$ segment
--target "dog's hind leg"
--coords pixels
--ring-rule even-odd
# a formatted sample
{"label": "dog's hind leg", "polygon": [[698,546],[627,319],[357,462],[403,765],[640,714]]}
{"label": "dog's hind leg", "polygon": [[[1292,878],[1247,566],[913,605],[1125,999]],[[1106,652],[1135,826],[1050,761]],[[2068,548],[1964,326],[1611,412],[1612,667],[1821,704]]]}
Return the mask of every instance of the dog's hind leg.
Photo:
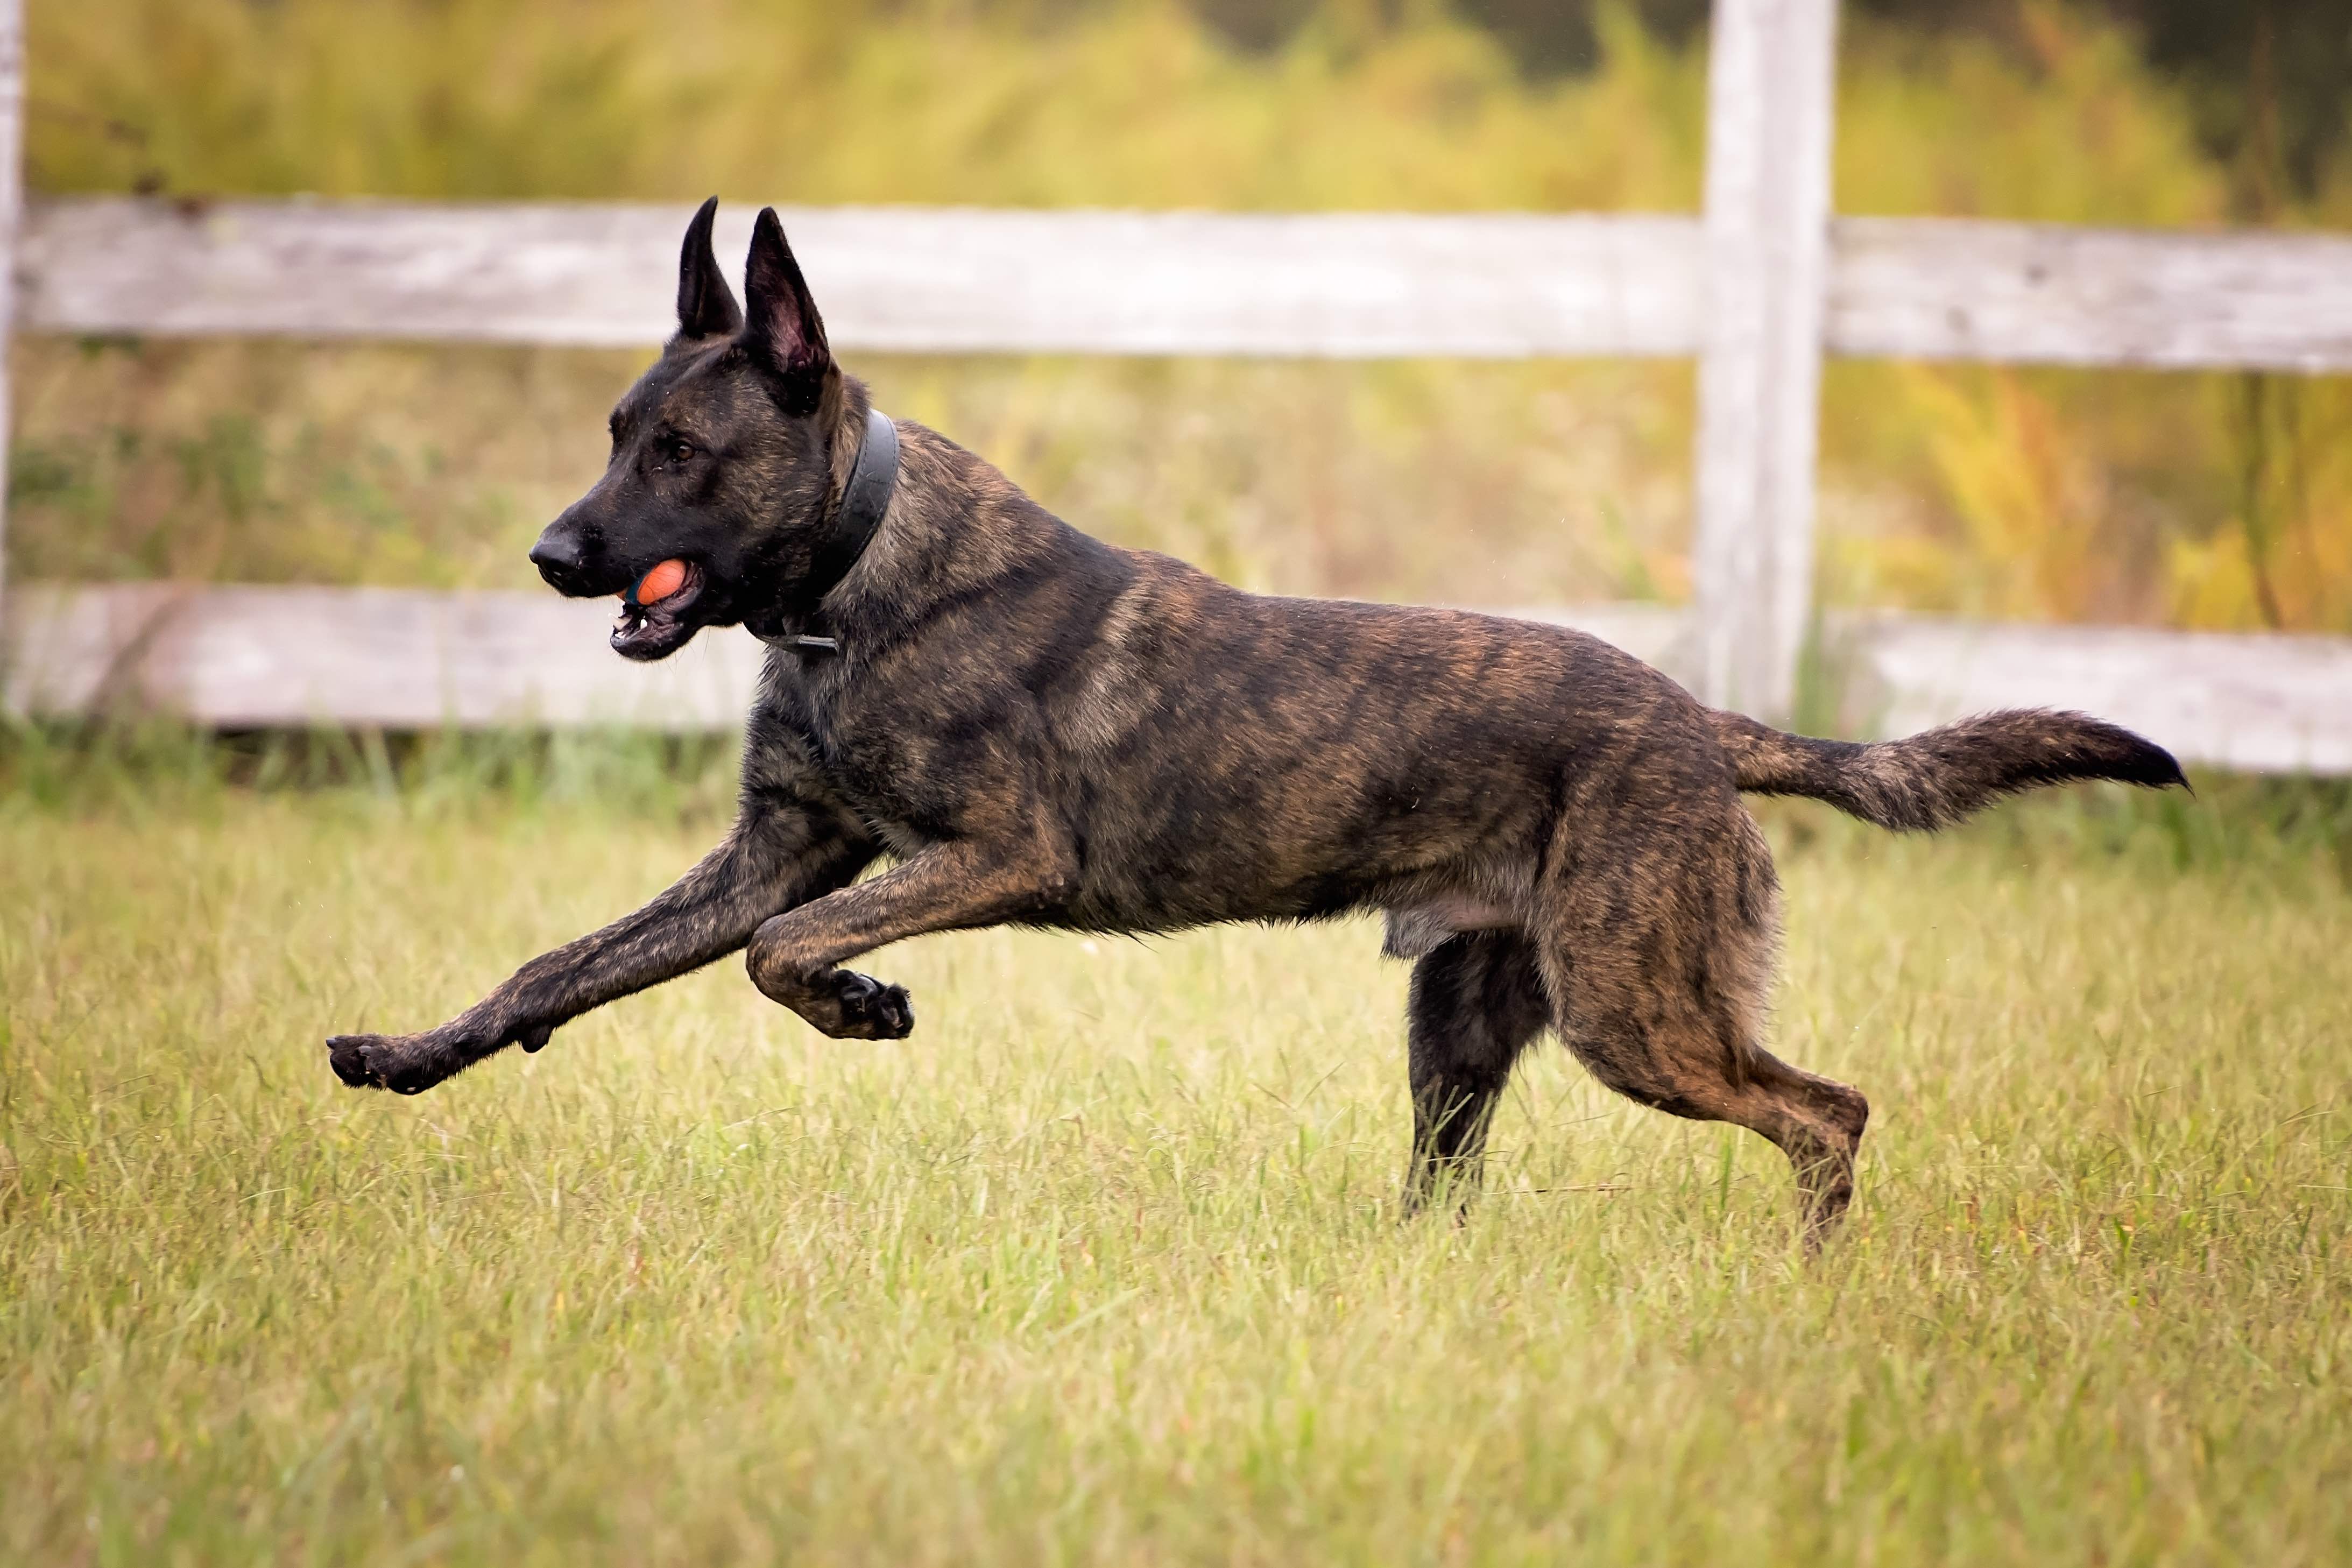
{"label": "dog's hind leg", "polygon": [[1855,1159],[1870,1109],[1859,1091],[1783,1063],[1761,1047],[1761,1031],[1775,952],[1774,883],[1767,847],[1750,818],[1733,803],[1730,817],[1684,824],[1679,834],[1642,836],[1601,865],[1587,858],[1570,885],[1555,889],[1538,949],[1562,1035],[1573,1053],[1603,1084],[1631,1099],[1677,1116],[1731,1122],[1768,1137],[1786,1153],[1796,1172],[1807,1244],[1817,1247],[1851,1203]]}
{"label": "dog's hind leg", "polygon": [[1519,931],[1489,931],[1455,935],[1419,960],[1413,971],[1409,1003],[1410,1078],[1414,1116],[1412,1164],[1404,1199],[1410,1213],[1447,1195],[1462,1205],[1474,1194],[1482,1173],[1485,1142],[1496,1104],[1517,1058],[1549,1022],[1549,1011],[1533,948]]}

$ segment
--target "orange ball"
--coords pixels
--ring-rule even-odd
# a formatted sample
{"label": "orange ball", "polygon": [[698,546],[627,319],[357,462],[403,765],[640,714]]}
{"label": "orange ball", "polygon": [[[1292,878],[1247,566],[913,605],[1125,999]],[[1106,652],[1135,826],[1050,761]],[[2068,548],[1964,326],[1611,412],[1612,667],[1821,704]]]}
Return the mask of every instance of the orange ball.
{"label": "orange ball", "polygon": [[687,566],[683,561],[672,559],[662,562],[649,571],[635,587],[635,599],[639,605],[650,605],[675,594],[684,585],[687,576]]}

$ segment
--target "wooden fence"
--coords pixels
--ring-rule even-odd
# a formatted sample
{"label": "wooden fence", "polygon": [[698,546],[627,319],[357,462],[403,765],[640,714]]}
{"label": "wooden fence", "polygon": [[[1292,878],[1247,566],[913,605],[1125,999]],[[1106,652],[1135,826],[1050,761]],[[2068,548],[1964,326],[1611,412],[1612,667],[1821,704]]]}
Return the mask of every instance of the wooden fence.
{"label": "wooden fence", "polygon": [[[2352,371],[2352,237],[2260,233],[2178,234],[1959,220],[1832,217],[1828,202],[1834,0],[1717,0],[1711,65],[1706,207],[1704,216],[1281,216],[893,208],[786,209],[785,225],[844,350],[1365,356],[1696,355],[1701,363],[1693,613],[1616,607],[1539,614],[1588,624],[1674,668],[1710,700],[1772,716],[1789,710],[1801,642],[1818,629],[1848,671],[1846,723],[1893,731],[2009,701],[2082,705],[2140,725],[2196,760],[2242,767],[2352,772],[2352,639],[1935,624],[1862,616],[1817,620],[1811,605],[1816,395],[1822,353],[2168,368],[2241,366],[2304,373]],[[19,0],[0,4],[0,305],[19,330],[75,333],[275,335],[646,346],[666,337],[683,206],[79,199],[16,204]],[[751,644],[708,633],[685,662],[646,670],[610,658],[592,625],[604,613],[541,596],[344,590],[28,585],[4,601],[0,700],[16,711],[73,712],[109,703],[167,707],[215,723],[734,722],[748,688]],[[745,204],[721,214],[721,251],[740,252],[751,216]]]}

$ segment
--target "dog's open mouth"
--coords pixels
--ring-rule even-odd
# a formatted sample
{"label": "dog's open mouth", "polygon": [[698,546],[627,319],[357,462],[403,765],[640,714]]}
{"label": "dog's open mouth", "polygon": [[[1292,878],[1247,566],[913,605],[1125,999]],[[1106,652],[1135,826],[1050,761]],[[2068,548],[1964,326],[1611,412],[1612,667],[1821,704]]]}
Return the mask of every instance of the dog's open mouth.
{"label": "dog's open mouth", "polygon": [[691,562],[673,560],[661,563],[647,573],[622,596],[620,613],[611,635],[610,647],[626,658],[642,660],[658,659],[675,651],[692,637],[698,626],[686,616],[703,589],[702,571]]}

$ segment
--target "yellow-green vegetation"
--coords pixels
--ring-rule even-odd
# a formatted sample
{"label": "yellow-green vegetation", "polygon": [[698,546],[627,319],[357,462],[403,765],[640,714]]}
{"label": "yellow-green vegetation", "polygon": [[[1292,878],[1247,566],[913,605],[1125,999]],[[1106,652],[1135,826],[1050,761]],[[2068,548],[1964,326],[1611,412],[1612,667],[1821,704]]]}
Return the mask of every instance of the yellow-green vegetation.
{"label": "yellow-green vegetation", "polygon": [[[915,988],[917,1036],[887,1046],[826,1042],[754,994],[732,964],[617,1005],[411,1102],[341,1089],[323,1066],[325,1033],[437,1020],[525,956],[642,900],[708,843],[723,770],[678,789],[657,764],[570,743],[425,768],[367,749],[335,763],[381,788],[221,789],[202,750],[112,779],[19,751],[0,815],[0,1556],[15,1562],[1008,1562],[1070,1561],[2341,1563],[2352,1551],[2352,1136],[2344,1099],[2350,862],[2255,820],[2256,792],[2211,785],[2201,805],[2092,796],[2016,808],[1942,841],[1888,840],[1809,809],[1772,816],[1789,892],[1789,972],[1775,1025],[1785,1055],[1864,1086],[1878,1111],[1850,1232],[1811,1265],[1793,1249],[1786,1162],[1750,1136],[1624,1107],[1545,1046],[1508,1098],[1491,1194],[1464,1226],[1400,1222],[1402,967],[1378,962],[1369,923],[1134,942],[992,932],[926,941],[876,955],[872,969]],[[2340,791],[2283,798],[2346,845]],[[282,779],[321,759],[275,749],[246,771]]]}
{"label": "yellow-green vegetation", "polygon": [[[1600,69],[1562,80],[1529,80],[1492,39],[1434,5],[1332,0],[1276,51],[1237,51],[1172,0],[1047,3],[534,0],[352,5],[337,0],[33,0],[29,174],[37,188],[671,199],[925,201],[1286,209],[1690,209],[1703,166],[1703,54],[1605,15]],[[1679,364],[1327,366],[861,359],[895,409],[939,422],[1087,528],[1190,554],[1241,580],[1298,590],[1469,601],[1681,595],[1686,588],[1689,375]],[[23,343],[13,558],[22,574],[524,584],[529,535],[594,472],[604,409],[630,375],[629,356],[457,350]],[[2352,629],[2352,389],[2342,381],[1836,365],[1825,390],[1822,590],[1827,600],[2006,616]],[[2184,90],[2149,71],[2122,33],[2052,0],[2023,0],[2011,38],[1922,37],[1850,17],[1843,44],[1837,185],[1841,209],[2167,226],[2217,224],[2239,207],[2240,174],[2200,149]],[[2352,226],[2352,177],[2341,171],[2271,221]]]}
{"label": "yellow-green vegetation", "polygon": [[[1681,596],[1687,585],[1680,543],[1691,379],[1684,367],[1635,364],[1498,365],[851,356],[887,411],[930,424],[992,459],[1075,524],[1125,544],[1165,550],[1250,587],[1492,604]],[[80,579],[133,576],[539,587],[525,554],[541,527],[591,484],[608,453],[607,413],[646,360],[644,354],[370,347],[149,345],[136,350],[27,343],[16,357],[28,405],[18,450],[11,552],[27,575]]]}

